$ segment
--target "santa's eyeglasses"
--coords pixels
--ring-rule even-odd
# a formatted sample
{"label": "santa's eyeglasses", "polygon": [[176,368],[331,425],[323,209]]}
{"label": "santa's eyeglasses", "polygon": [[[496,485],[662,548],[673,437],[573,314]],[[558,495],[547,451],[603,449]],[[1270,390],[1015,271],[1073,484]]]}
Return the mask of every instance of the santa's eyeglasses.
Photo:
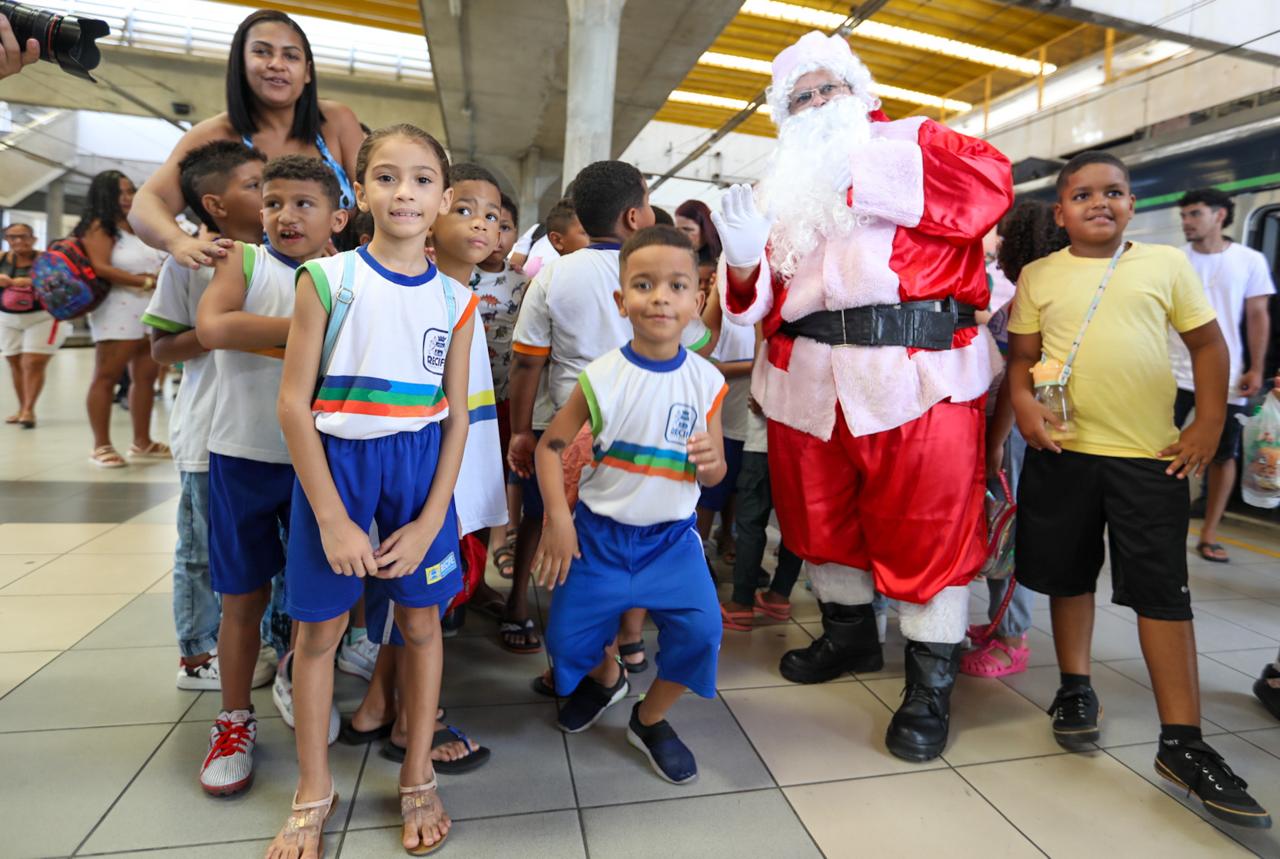
{"label": "santa's eyeglasses", "polygon": [[822,98],[823,103],[829,102],[835,93],[847,92],[852,93],[852,87],[847,83],[827,83],[815,88],[804,90],[794,94],[791,98],[789,104],[790,111],[794,112],[799,109],[809,107],[813,102],[815,95]]}

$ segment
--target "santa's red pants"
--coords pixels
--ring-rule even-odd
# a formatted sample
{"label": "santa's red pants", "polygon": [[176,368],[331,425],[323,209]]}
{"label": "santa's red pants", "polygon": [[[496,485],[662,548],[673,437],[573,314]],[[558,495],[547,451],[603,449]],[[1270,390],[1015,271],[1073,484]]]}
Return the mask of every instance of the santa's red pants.
{"label": "santa's red pants", "polygon": [[836,563],[872,572],[878,591],[893,599],[924,604],[945,587],[967,584],[981,567],[986,556],[985,485],[985,397],[966,403],[940,402],[920,417],[897,428],[861,437],[853,437],[837,404],[834,434],[827,442],[773,420],[768,421],[769,462],[773,497],[785,546],[811,564]]}

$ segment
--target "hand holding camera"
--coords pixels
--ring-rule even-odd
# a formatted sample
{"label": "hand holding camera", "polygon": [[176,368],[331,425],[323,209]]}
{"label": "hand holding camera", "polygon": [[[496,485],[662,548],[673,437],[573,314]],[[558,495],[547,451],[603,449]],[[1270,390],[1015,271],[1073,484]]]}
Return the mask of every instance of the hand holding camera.
{"label": "hand holding camera", "polygon": [[23,66],[33,63],[39,58],[39,44],[35,38],[29,38],[25,41],[25,45],[20,47],[7,17],[0,16],[0,79],[8,77],[19,72]]}
{"label": "hand holding camera", "polygon": [[89,72],[98,66],[102,58],[95,40],[109,34],[109,27],[104,20],[63,15],[52,11],[23,5],[12,0],[0,0],[0,79],[18,73],[22,67],[39,59],[58,63],[63,71],[90,81],[94,81]]}

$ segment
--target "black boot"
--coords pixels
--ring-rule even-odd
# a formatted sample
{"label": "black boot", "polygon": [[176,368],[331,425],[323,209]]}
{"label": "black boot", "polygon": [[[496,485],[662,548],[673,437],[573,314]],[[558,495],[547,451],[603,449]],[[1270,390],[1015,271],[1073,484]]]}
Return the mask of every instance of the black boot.
{"label": "black boot", "polygon": [[908,641],[906,649],[904,700],[891,720],[886,737],[887,749],[897,757],[910,761],[921,762],[932,760],[942,753],[948,738],[951,693],[958,669],[961,646],[957,644],[943,644]]}
{"label": "black boot", "polygon": [[865,673],[879,671],[883,666],[883,656],[878,637],[874,611],[871,605],[848,606],[831,603],[820,603],[824,634],[806,648],[789,651],[781,658],[780,669],[782,676],[792,682],[809,684],[829,681],[846,672]]}

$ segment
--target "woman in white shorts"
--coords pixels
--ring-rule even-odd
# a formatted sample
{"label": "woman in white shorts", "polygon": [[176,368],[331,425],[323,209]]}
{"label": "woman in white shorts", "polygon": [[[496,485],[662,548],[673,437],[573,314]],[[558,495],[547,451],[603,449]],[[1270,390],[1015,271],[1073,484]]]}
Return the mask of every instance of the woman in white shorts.
{"label": "woman in white shorts", "polygon": [[[47,363],[68,336],[69,325],[57,321],[36,303],[31,303],[31,283],[30,272],[38,253],[35,249],[35,236],[31,227],[23,223],[11,223],[3,232],[10,251],[0,256],[0,293],[6,300],[0,304],[0,351],[9,363],[19,409],[4,420],[8,424],[16,424],[28,429],[36,427],[35,406],[44,384]],[[5,291],[13,289],[16,294],[21,289],[22,300],[9,301]],[[29,309],[15,309],[24,303],[30,305]]]}
{"label": "woman in white shorts", "polygon": [[147,246],[133,232],[127,220],[136,188],[119,170],[99,173],[91,183],[85,211],[74,233],[82,242],[96,274],[113,285],[105,300],[88,317],[95,348],[95,369],[87,399],[88,416],[94,438],[90,461],[101,468],[125,467],[126,461],[111,444],[110,423],[114,387],[127,367],[131,378],[129,406],[134,438],[129,453],[131,458],[163,459],[172,457],[167,445],[151,440],[150,426],[158,364],[151,358],[148,337],[141,321],[165,255]]}

